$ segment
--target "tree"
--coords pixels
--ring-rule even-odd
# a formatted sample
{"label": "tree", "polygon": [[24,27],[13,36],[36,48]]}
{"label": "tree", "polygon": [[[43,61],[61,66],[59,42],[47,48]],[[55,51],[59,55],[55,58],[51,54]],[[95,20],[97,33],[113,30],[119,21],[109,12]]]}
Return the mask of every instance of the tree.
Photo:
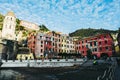
{"label": "tree", "polygon": [[92,57],[92,53],[91,49],[88,49],[87,52],[87,58],[91,59]]}
{"label": "tree", "polygon": [[39,25],[40,31],[45,31],[45,32],[50,30],[46,27],[46,26],[42,24],[43,25]]}

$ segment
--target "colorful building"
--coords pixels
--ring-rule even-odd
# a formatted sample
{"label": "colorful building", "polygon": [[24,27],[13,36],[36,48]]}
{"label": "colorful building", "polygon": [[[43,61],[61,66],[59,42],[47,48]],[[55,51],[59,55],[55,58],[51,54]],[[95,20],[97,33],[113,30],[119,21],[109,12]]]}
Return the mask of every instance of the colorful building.
{"label": "colorful building", "polygon": [[38,59],[39,57],[43,56],[46,57],[47,55],[52,54],[52,56],[57,56],[58,54],[58,53],[62,52],[61,45],[61,40],[62,42],[61,37],[61,35],[60,34],[53,31],[51,32],[44,33],[40,32],[36,34],[32,33],[29,34],[28,39],[28,46]]}
{"label": "colorful building", "polygon": [[81,39],[83,40],[78,40],[76,43],[76,47],[77,53],[80,53],[84,56],[88,55],[87,54],[88,49],[90,49],[92,52],[92,54],[97,56],[98,57],[102,56],[102,54],[105,54],[109,56],[112,56],[113,48],[113,40],[111,36],[109,35],[111,34],[99,34],[99,35],[92,37]]}
{"label": "colorful building", "polygon": [[29,34],[27,40],[28,40],[27,43],[28,48],[30,48],[31,52],[35,54],[35,45],[36,37],[36,33],[33,32]]}
{"label": "colorful building", "polygon": [[39,33],[36,35],[35,44],[35,56],[38,58],[42,56],[47,57],[47,55],[51,53],[52,49],[52,44],[51,35],[43,33]]}
{"label": "colorful building", "polygon": [[67,35],[63,34],[62,37],[62,53],[75,53],[75,44],[72,37],[71,37]]}
{"label": "colorful building", "polygon": [[18,52],[16,58],[18,60],[30,60],[34,59],[34,57],[33,53],[31,53],[30,49],[26,47],[19,47]]}
{"label": "colorful building", "polygon": [[51,32],[46,33],[49,35],[51,35],[52,43],[52,50],[51,50],[55,56],[62,51],[61,48],[61,40],[62,42],[61,38],[61,34],[53,31]]}

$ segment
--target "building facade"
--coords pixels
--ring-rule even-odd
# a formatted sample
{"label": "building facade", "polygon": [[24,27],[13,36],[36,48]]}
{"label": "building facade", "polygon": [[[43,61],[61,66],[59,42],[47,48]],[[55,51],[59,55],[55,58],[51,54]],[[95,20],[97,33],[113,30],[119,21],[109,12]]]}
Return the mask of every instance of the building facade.
{"label": "building facade", "polygon": [[35,45],[36,37],[36,33],[33,32],[29,34],[27,40],[27,45],[30,49],[33,54],[35,54]]}
{"label": "building facade", "polygon": [[36,35],[35,46],[35,56],[39,58],[40,57],[42,56],[47,57],[47,55],[51,54],[52,46],[51,36],[44,33],[39,33]]}
{"label": "building facade", "polygon": [[74,39],[73,38],[69,36],[64,34],[63,36],[62,34],[62,53],[75,53],[75,46]]}
{"label": "building facade", "polygon": [[84,56],[88,55],[87,54],[88,49],[90,49],[91,50],[93,55],[97,55],[95,56],[100,57],[104,54],[109,55],[107,56],[111,56],[113,52],[113,40],[110,34],[102,34],[92,37],[87,38],[80,40],[79,39],[76,43],[76,48],[77,52],[82,54]]}
{"label": "building facade", "polygon": [[6,15],[3,23],[2,36],[3,39],[15,40],[16,36],[15,34],[16,20],[15,14],[12,12],[8,12]]}
{"label": "building facade", "polygon": [[25,27],[25,29],[30,30],[34,30],[38,31],[39,30],[39,26],[36,24],[29,22],[21,20],[20,23],[20,25]]}
{"label": "building facade", "polygon": [[51,35],[52,43],[52,47],[51,51],[52,51],[54,55],[56,55],[62,51],[61,48],[61,40],[62,42],[61,37],[60,33],[59,33],[52,31],[53,32],[49,32],[46,34]]}

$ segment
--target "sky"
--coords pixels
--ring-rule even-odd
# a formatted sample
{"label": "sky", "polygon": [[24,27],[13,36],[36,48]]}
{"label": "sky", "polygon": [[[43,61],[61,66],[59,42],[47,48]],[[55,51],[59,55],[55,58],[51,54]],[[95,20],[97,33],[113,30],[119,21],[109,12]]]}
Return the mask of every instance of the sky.
{"label": "sky", "polygon": [[23,20],[35,23],[39,25],[44,24],[49,29],[53,31],[61,32],[64,33],[68,33],[66,34],[73,32],[78,29],[87,28],[91,28],[100,29],[100,28],[112,30],[118,30],[118,29],[120,26],[120,0],[0,0],[0,13],[4,15],[9,11],[13,11],[15,13],[16,17],[22,20]]}

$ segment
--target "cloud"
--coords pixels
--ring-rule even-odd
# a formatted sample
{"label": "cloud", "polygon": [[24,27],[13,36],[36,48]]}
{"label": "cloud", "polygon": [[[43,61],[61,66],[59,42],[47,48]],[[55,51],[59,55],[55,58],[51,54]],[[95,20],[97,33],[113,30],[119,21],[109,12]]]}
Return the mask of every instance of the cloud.
{"label": "cloud", "polygon": [[63,32],[64,33],[69,33],[81,28],[90,28],[88,27],[95,28],[100,28],[113,29],[115,30],[119,28],[117,27],[120,27],[120,6],[120,1],[118,0],[28,0],[10,0],[12,1],[7,0],[3,0],[1,1],[0,2],[0,12],[5,15],[9,10],[13,10],[18,18],[20,18],[20,19],[32,22],[39,24],[45,24],[49,29]]}

